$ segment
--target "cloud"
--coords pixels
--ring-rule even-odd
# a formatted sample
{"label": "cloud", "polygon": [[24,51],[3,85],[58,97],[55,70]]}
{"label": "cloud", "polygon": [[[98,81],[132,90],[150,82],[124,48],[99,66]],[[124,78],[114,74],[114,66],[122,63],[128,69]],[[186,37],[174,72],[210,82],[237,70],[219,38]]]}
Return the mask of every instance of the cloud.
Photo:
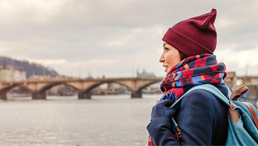
{"label": "cloud", "polygon": [[257,75],[258,61],[258,56],[257,58],[258,50],[258,46],[256,46],[256,49],[241,51],[238,52],[233,50],[232,48],[224,49],[220,50],[216,50],[215,54],[217,55],[217,58],[219,62],[224,62],[229,70],[234,71],[238,71],[238,74],[243,75],[245,74],[247,68],[249,68],[249,74],[253,75]]}
{"label": "cloud", "polygon": [[[162,1],[134,0],[123,1],[117,0],[105,0],[101,1],[89,0],[56,0],[52,1],[36,0],[29,0],[25,1],[17,0],[0,0],[0,43],[0,54],[11,57],[23,58],[36,61],[55,69],[61,74],[74,75],[78,75],[79,70],[85,74],[91,72],[93,76],[100,76],[104,75],[112,77],[118,76],[121,77],[134,76],[136,69],[141,70],[145,68],[148,72],[152,72],[159,76],[164,76],[164,72],[163,68],[159,62],[162,46],[162,37],[168,28],[180,21],[188,18],[209,12],[212,8],[216,8],[218,12],[215,25],[218,33],[218,42],[217,49],[220,57],[228,63],[230,68],[241,72],[244,63],[253,61],[248,58],[250,53],[254,54],[258,44],[256,38],[258,38],[257,20],[258,6],[256,0],[252,0],[247,2],[239,0],[217,1],[207,1],[203,0],[193,3],[190,1],[174,1],[166,0]],[[246,57],[249,59],[227,59],[223,53],[231,54],[235,57]],[[249,63],[251,67],[256,66],[256,64]]]}
{"label": "cloud", "polygon": [[136,28],[134,29],[129,31],[128,29],[128,32],[125,34],[118,35],[120,36],[115,39],[107,42],[106,45],[108,48],[119,49],[119,48],[121,49],[127,45],[129,45],[130,42],[135,38],[137,34],[141,33],[144,30],[140,28]]}
{"label": "cloud", "polygon": [[230,29],[230,27],[231,27],[235,24],[234,21],[229,18],[225,18],[227,17],[219,19],[216,23],[216,28],[221,30]]}
{"label": "cloud", "polygon": [[[237,67],[241,68],[245,68],[248,64],[250,66],[254,66],[258,65],[258,59],[257,55],[258,51],[258,47],[257,45],[257,49],[243,51],[237,52],[235,52],[231,49],[226,49],[219,51],[216,52],[216,53],[219,57],[219,59],[227,64],[234,64],[235,62],[239,62],[238,63]],[[230,54],[230,58],[229,56]]]}

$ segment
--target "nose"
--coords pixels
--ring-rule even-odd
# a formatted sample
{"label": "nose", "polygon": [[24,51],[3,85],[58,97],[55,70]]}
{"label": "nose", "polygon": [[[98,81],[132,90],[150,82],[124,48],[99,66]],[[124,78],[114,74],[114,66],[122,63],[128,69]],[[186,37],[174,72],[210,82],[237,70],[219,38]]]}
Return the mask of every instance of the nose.
{"label": "nose", "polygon": [[164,53],[162,53],[161,58],[160,56],[159,62],[161,62],[161,63],[165,61]]}

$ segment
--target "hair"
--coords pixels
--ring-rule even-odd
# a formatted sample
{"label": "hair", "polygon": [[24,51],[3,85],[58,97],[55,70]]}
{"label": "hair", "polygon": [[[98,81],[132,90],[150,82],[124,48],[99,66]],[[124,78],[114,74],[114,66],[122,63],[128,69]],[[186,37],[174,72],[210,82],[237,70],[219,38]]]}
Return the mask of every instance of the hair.
{"label": "hair", "polygon": [[187,57],[188,56],[179,51],[179,53],[181,61]]}

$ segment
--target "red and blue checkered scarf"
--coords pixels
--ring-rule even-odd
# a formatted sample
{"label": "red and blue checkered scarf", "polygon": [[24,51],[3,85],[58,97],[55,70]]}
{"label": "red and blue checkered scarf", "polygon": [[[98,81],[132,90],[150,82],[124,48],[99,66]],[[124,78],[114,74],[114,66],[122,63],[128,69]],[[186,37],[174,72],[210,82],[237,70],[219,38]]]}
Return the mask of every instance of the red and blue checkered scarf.
{"label": "red and blue checkered scarf", "polygon": [[186,58],[179,63],[170,70],[166,76],[162,81],[160,84],[160,88],[163,93],[163,95],[161,99],[160,100],[168,99],[172,100],[176,100],[182,96],[189,88],[195,85],[208,84],[224,84],[224,79],[226,76],[225,68],[226,70],[226,68],[224,63],[217,63],[216,56],[211,54],[199,54],[201,55],[191,56]]}
{"label": "red and blue checkered scarf", "polygon": [[[175,101],[181,97],[184,93],[192,87],[196,85],[207,84],[225,84],[224,79],[226,76],[226,67],[224,63],[217,63],[216,56],[211,54],[199,54],[201,55],[191,56],[186,58],[179,63],[170,70],[166,76],[161,82],[160,84],[160,88],[163,93],[163,95],[160,100],[170,99]],[[153,146],[154,144],[151,139],[150,137],[149,139],[149,146]]]}

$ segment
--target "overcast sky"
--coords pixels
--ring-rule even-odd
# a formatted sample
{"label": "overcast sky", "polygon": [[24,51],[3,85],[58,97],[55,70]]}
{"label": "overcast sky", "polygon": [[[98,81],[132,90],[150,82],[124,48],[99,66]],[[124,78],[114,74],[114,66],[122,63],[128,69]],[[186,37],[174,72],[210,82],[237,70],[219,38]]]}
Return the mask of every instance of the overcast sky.
{"label": "overcast sky", "polygon": [[158,60],[162,52],[162,38],[167,29],[180,21],[209,12],[213,8],[217,8],[217,17],[215,22],[215,26],[217,30],[218,38],[217,47],[215,52],[218,62],[224,62],[227,67],[227,71],[236,71],[237,75],[245,75],[247,70],[248,75],[258,75],[258,0],[252,0],[247,1],[239,0],[198,0],[196,1],[184,0],[77,0],[0,0],[0,55],[20,59],[25,59],[32,62],[37,62],[54,69],[61,75],[88,77],[89,71],[93,77],[100,77],[104,75],[107,77],[130,77],[134,76],[137,69],[140,71],[145,70],[161,77],[165,75],[164,69]]}

